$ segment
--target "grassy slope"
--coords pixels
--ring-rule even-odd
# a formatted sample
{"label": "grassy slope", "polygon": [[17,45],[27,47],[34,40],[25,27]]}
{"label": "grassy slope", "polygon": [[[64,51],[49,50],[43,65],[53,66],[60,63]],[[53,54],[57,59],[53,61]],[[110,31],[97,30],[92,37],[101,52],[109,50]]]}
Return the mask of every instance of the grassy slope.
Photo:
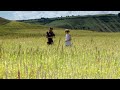
{"label": "grassy slope", "polygon": [[[13,38],[28,37],[34,37],[32,36],[36,37],[39,37],[40,35],[40,37],[45,35],[46,31],[50,28],[48,26],[36,24],[32,24],[21,22],[12,21],[3,25],[0,25],[0,38]],[[55,30],[57,30],[55,29],[60,30],[60,28],[54,28]],[[41,32],[45,32],[43,33],[41,35]]]}
{"label": "grassy slope", "polygon": [[10,21],[12,22],[7,23],[3,25],[0,25],[0,36],[4,36],[15,37],[13,36],[18,37],[27,37],[35,35],[38,36],[41,34],[39,32],[42,30],[48,30],[48,27],[43,25],[31,24],[26,23],[22,22]]}
{"label": "grassy slope", "polygon": [[112,32],[116,32],[120,31],[120,18],[116,16],[110,16],[102,17],[104,16],[101,16],[97,17],[88,17],[80,18],[72,19],[58,20],[52,22],[45,25],[52,26],[65,28],[78,29],[88,29],[98,31],[105,31]]}
{"label": "grassy slope", "polygon": [[37,28],[47,28],[45,26],[36,24],[32,24],[21,22],[12,21],[8,23],[0,26],[2,28],[9,28],[16,29],[14,28],[19,29],[23,29],[28,28],[26,29],[30,28],[28,29]]}

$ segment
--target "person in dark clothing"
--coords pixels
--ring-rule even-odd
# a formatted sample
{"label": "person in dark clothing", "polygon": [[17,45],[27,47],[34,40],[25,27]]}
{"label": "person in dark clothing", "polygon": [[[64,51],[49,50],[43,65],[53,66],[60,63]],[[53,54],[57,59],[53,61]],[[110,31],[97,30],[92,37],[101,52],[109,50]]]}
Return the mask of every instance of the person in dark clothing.
{"label": "person in dark clothing", "polygon": [[55,37],[55,35],[53,31],[52,32],[53,28],[50,28],[48,32],[46,34],[46,38],[47,36],[48,40],[47,44],[49,45],[53,44],[53,37]]}

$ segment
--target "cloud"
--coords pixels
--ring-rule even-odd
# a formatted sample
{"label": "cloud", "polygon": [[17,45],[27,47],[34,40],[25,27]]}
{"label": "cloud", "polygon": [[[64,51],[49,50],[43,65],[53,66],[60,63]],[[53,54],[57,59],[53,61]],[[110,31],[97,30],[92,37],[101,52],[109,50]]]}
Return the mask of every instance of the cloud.
{"label": "cloud", "polygon": [[59,17],[64,16],[62,17],[66,16],[79,15],[83,16],[81,15],[88,15],[103,14],[116,14],[120,12],[120,11],[14,11],[12,15],[13,15],[11,18],[11,19],[16,20],[31,19],[35,19],[43,17],[48,18],[57,17]]}

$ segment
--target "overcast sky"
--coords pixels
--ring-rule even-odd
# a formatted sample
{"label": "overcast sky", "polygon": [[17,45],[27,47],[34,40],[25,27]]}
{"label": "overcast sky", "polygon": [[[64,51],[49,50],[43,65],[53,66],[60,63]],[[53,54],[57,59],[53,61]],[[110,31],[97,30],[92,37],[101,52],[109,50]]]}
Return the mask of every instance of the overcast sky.
{"label": "overcast sky", "polygon": [[84,15],[89,15],[104,14],[116,14],[120,13],[120,11],[0,11],[0,17],[1,17],[11,20],[20,20],[31,19],[35,19],[43,17],[48,18],[57,17],[59,17],[64,16],[62,17],[66,16],[79,15],[83,16]]}

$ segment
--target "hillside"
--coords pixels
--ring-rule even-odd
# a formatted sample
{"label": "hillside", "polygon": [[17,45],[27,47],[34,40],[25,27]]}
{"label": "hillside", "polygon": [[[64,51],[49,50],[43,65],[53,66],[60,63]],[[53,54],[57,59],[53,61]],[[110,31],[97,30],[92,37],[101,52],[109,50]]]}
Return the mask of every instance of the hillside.
{"label": "hillside", "polygon": [[9,23],[10,21],[1,17],[0,18],[0,25],[3,25]]}
{"label": "hillside", "polygon": [[90,30],[104,32],[119,32],[120,30],[120,17],[118,17],[118,15],[111,14],[107,14],[105,15],[95,15],[79,16],[69,16],[65,17],[49,18],[34,19],[26,20],[19,20],[17,21],[28,23],[32,23],[37,24],[35,23],[48,26],[57,27],[64,28],[75,29]]}
{"label": "hillside", "polygon": [[[34,37],[32,36],[37,37],[44,36],[40,33],[43,32],[45,32],[43,31],[48,30],[48,27],[43,25],[33,24],[26,23],[22,22],[12,21],[6,22],[5,20],[3,25],[3,23],[1,24],[0,25],[0,38],[5,38],[3,39],[8,38],[14,38],[29,37]],[[3,22],[3,20],[0,20],[0,22]]]}
{"label": "hillside", "polygon": [[[22,22],[13,21],[9,21],[8,23],[0,25],[0,28],[4,29],[2,28],[7,29],[33,29],[42,28],[46,28],[46,26],[42,25],[35,24],[31,24]],[[0,21],[1,23],[1,19]]]}

